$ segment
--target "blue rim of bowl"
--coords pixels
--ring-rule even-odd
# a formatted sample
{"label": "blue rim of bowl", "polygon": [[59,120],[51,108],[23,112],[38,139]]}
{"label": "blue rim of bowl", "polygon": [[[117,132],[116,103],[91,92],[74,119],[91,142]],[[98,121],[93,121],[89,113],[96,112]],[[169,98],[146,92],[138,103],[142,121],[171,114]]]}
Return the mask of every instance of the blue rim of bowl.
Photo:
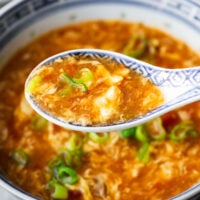
{"label": "blue rim of bowl", "polygon": [[[48,16],[49,12],[53,13],[63,9],[70,9],[75,6],[80,5],[82,6],[90,4],[91,5],[97,5],[100,3],[108,4],[111,3],[116,3],[126,5],[134,5],[140,7],[146,8],[160,12],[173,17],[183,22],[188,25],[193,29],[200,32],[200,2],[193,0],[177,0],[177,3],[169,3],[163,4],[161,0],[142,1],[136,0],[94,0],[96,1],[90,0],[69,0],[65,2],[58,0],[43,0],[44,4],[39,6],[31,10],[28,8],[30,3],[34,7],[35,0],[28,1],[24,0],[17,0],[10,3],[0,10],[0,48],[4,47],[8,41],[16,35],[24,28],[30,25],[29,19],[31,18],[31,22],[37,21],[43,16]],[[196,12],[191,15],[191,6],[198,8]],[[25,10],[25,8],[30,10],[23,11],[23,14],[19,12],[20,8]],[[14,23],[18,21],[24,21],[16,26]],[[11,16],[6,13],[14,11]],[[34,15],[37,11],[40,14]],[[16,18],[13,21],[9,19]],[[7,24],[7,28],[5,28],[5,24]],[[25,16],[26,20],[23,20]]]}
{"label": "blue rim of bowl", "polygon": [[13,183],[0,172],[0,186],[5,189],[13,195],[17,197],[19,197],[25,200],[41,200],[41,198],[39,198],[25,191],[19,187],[17,186]]}
{"label": "blue rim of bowl", "polygon": [[[57,8],[51,8],[45,12],[41,13],[41,15],[30,16],[33,22],[38,20],[42,16],[48,15],[47,13],[50,11],[54,11],[62,9],[70,8],[74,6],[82,4],[82,5],[90,3],[91,4],[105,3],[110,3],[129,4],[133,4],[137,6],[146,7],[156,10],[157,12],[161,12],[174,17],[179,20],[184,22],[197,31],[200,31],[200,3],[196,0],[191,0],[179,1],[177,5],[173,8],[181,10],[181,3],[179,2],[189,3],[199,8],[194,16],[193,15],[193,19],[198,25],[194,24],[191,20],[182,17],[176,13],[172,11],[162,8],[157,7],[159,6],[147,4],[141,1],[121,0],[98,0],[94,1],[90,0],[85,0],[81,1],[77,1],[69,2],[66,1],[66,6],[63,6],[63,4],[57,5]],[[40,198],[35,197],[21,189],[11,182],[0,172],[0,185],[11,193],[18,197],[28,200],[39,200]],[[4,34],[2,38],[0,33],[0,45],[2,49],[10,39],[17,35],[20,31],[22,29],[30,24],[30,21],[27,20],[17,26],[9,26],[9,30],[6,33],[6,37]],[[32,1],[20,0],[16,0],[9,3],[9,4],[0,9],[0,24],[5,16],[13,9],[20,8],[24,4],[29,3]],[[181,200],[190,198],[196,195],[200,192],[200,184],[197,184],[185,191],[169,199],[173,200]],[[43,0],[47,3],[44,6],[55,4],[61,0]],[[27,14],[18,19],[23,21],[23,17],[27,18]],[[162,1],[159,0],[154,0],[158,3]],[[41,12],[44,9],[40,8]],[[29,13],[32,14],[34,13]]]}

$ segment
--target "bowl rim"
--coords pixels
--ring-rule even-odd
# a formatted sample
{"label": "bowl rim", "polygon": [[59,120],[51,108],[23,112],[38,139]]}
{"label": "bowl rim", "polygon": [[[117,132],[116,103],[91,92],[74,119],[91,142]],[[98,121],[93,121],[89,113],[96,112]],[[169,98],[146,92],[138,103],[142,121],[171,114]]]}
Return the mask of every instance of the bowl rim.
{"label": "bowl rim", "polygon": [[[17,197],[28,200],[40,200],[40,198],[35,197],[29,193],[23,190],[19,187],[7,179],[6,176],[5,177],[1,171],[0,172],[0,187],[7,190],[9,193]],[[0,9],[0,17],[2,17],[8,12],[16,6],[17,6],[23,3],[24,2],[26,2],[26,0],[16,0],[14,1],[10,1],[2,7]]]}
{"label": "bowl rim", "polygon": [[26,0],[13,0],[15,1],[10,1],[2,7],[0,9],[0,17],[1,17],[5,14],[7,14],[5,13],[9,11],[9,10],[23,2],[26,2]]}
{"label": "bowl rim", "polygon": [[1,187],[16,197],[17,197],[28,200],[41,200],[41,199],[36,197],[25,191],[10,181],[0,172],[0,187]]}
{"label": "bowl rim", "polygon": [[[28,200],[41,200],[41,198],[36,197],[25,191],[16,185],[12,182],[0,171],[0,188],[1,186],[4,190],[5,189],[12,194],[17,197]],[[187,199],[193,197],[198,194],[200,194],[200,183],[197,183],[197,184],[191,187],[179,194],[175,196],[170,198],[170,200],[180,200]],[[13,0],[15,1],[11,1],[2,7],[0,9],[0,18],[2,17],[8,12],[16,6],[18,6],[23,3],[27,1],[28,0]],[[189,2],[200,8],[200,2],[198,2],[194,0],[186,0],[184,1]],[[123,1],[117,0],[116,1],[118,3],[123,3]],[[114,2],[114,1],[112,0],[109,2]],[[101,2],[99,1],[104,2],[103,0],[98,1]]]}

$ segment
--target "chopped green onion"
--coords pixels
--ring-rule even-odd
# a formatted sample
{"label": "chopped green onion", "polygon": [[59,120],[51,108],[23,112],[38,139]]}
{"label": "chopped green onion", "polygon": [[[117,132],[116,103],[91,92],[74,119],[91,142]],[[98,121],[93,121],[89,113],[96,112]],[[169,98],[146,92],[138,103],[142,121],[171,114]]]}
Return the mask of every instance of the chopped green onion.
{"label": "chopped green onion", "polygon": [[128,139],[129,138],[134,138],[135,137],[136,127],[132,127],[132,128],[125,129],[121,131],[120,132],[121,136],[124,138]]}
{"label": "chopped green onion", "polygon": [[72,88],[71,85],[66,85],[68,86],[65,86],[61,89],[58,90],[58,95],[62,97],[64,97],[71,93],[72,92]]}
{"label": "chopped green onion", "polygon": [[57,180],[64,184],[68,184],[72,185],[76,183],[77,183],[78,179],[78,174],[77,176],[76,170],[75,172],[72,168],[65,166],[58,166],[60,167],[56,167],[54,170],[54,174]]}
{"label": "chopped green onion", "polygon": [[98,133],[92,132],[88,132],[89,138],[95,142],[100,143],[104,143],[108,141],[109,137],[109,133],[104,132],[106,133]]}
{"label": "chopped green onion", "polygon": [[78,70],[79,71],[75,74],[74,79],[77,83],[85,83],[85,84],[93,79],[93,72],[88,68],[80,68],[82,69]]}
{"label": "chopped green onion", "polygon": [[135,137],[138,141],[143,142],[147,142],[149,140],[147,136],[147,133],[144,126],[142,125],[140,125],[136,127]]}
{"label": "chopped green onion", "polygon": [[83,83],[79,83],[77,82],[72,78],[65,73],[64,72],[60,74],[60,77],[67,81],[67,83],[68,83],[74,87],[75,87],[79,89],[83,92],[86,92],[88,90],[87,86]]}
{"label": "chopped green onion", "polygon": [[137,154],[137,157],[141,162],[146,163],[149,161],[149,156],[150,158],[149,151],[149,147],[150,147],[149,143],[145,142],[146,143],[143,143],[139,150]]}
{"label": "chopped green onion", "polygon": [[29,156],[24,150],[20,149],[16,149],[12,152],[11,157],[11,158],[18,164],[24,167],[25,166],[28,164],[29,160]]}
{"label": "chopped green onion", "polygon": [[141,126],[138,126],[126,129],[121,131],[120,133],[123,138],[124,138],[131,139],[129,138],[135,139],[141,142],[147,142],[148,140],[147,133],[144,126],[143,125],[139,125]]}
{"label": "chopped green onion", "polygon": [[69,151],[71,150],[66,149],[62,149],[61,151],[60,149],[59,155],[55,158],[50,161],[49,162],[47,168],[48,172],[53,172],[54,170],[55,169],[62,166],[68,166],[74,168],[79,168],[82,164],[83,151],[81,150]]}
{"label": "chopped green onion", "polygon": [[79,149],[81,149],[83,145],[83,138],[82,137],[75,134],[73,134],[70,138],[68,145],[69,145],[68,148],[69,146],[69,150],[73,151]]}
{"label": "chopped green onion", "polygon": [[71,166],[75,168],[80,168],[82,165],[84,152],[80,149],[76,149],[78,150],[75,150],[71,152],[72,160],[70,165],[68,166]]}
{"label": "chopped green onion", "polygon": [[142,142],[142,145],[139,150],[137,154],[137,157],[141,162],[146,163],[148,162],[149,158],[149,142],[148,144],[149,139],[147,135],[147,133],[146,129],[144,125],[140,125],[135,127],[123,130],[120,132],[122,137],[128,139],[134,139],[140,142]]}
{"label": "chopped green onion", "polygon": [[36,76],[32,78],[29,82],[26,89],[27,92],[34,93],[41,81],[42,80],[40,76]]}
{"label": "chopped green onion", "polygon": [[54,179],[52,180],[48,183],[48,187],[51,193],[51,197],[54,199],[64,199],[64,200],[68,199],[68,192],[67,188],[63,185],[59,183],[55,180]]}
{"label": "chopped green onion", "polygon": [[74,159],[73,155],[74,156],[72,152],[65,148],[66,149],[61,149],[59,152],[59,157],[63,159],[64,164],[62,165],[66,165],[72,167],[73,167],[73,157]]}
{"label": "chopped green onion", "polygon": [[143,36],[145,35],[134,35],[129,41],[127,45],[125,47],[123,51],[123,53],[131,57],[138,58],[144,53],[147,46],[147,41],[145,37]]}
{"label": "chopped green onion", "polygon": [[54,169],[55,168],[59,166],[61,166],[65,165],[65,161],[59,156],[53,159],[48,162],[47,170],[50,172],[52,172]]}
{"label": "chopped green onion", "polygon": [[33,130],[38,131],[44,130],[47,125],[48,121],[42,117],[38,115],[37,116],[33,118],[31,122],[31,126]]}
{"label": "chopped green onion", "polygon": [[63,158],[65,165],[75,168],[79,168],[82,164],[83,151],[80,149],[78,149],[71,151],[67,149],[63,149],[61,150],[60,151],[60,156]]}
{"label": "chopped green onion", "polygon": [[146,127],[149,134],[152,139],[162,141],[160,140],[164,140],[166,136],[166,132],[162,124],[162,120],[159,116],[159,118],[156,118],[151,121],[147,123],[146,122]]}
{"label": "chopped green onion", "polygon": [[193,129],[189,130],[188,130],[187,134],[190,136],[193,136],[191,137],[196,138],[198,136],[198,132],[195,130],[191,130]]}
{"label": "chopped green onion", "polygon": [[187,136],[188,135],[197,137],[195,136],[197,136],[197,132],[195,131],[193,122],[191,121],[184,121],[174,127],[171,131],[170,134],[170,139],[173,141],[180,141],[184,140]]}

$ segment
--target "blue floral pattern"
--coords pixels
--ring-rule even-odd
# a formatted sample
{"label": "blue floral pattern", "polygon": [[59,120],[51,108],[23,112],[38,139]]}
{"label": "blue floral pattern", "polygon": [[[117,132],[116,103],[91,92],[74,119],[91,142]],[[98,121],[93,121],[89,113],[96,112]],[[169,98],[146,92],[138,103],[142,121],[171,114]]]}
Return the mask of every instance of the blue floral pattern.
{"label": "blue floral pattern", "polygon": [[196,0],[178,0],[174,1],[168,0],[165,1],[161,0],[140,0],[142,1],[134,0],[106,0],[108,1],[100,0],[69,0],[65,1],[61,0],[31,0],[27,1],[22,1],[16,7],[11,7],[9,12],[5,13],[6,14],[0,12],[0,47],[4,46],[4,40],[8,41],[10,37],[8,33],[14,28],[17,30],[24,22],[24,26],[31,24],[23,21],[28,18],[26,17],[32,15],[32,20],[34,15],[37,16],[37,10],[43,10],[43,12],[49,12],[48,9],[62,9],[67,6],[80,5],[87,3],[88,4],[96,4],[101,3],[105,4],[109,3],[116,2],[123,4],[134,5],[151,8],[155,9],[158,11],[165,12],[166,14],[174,16],[187,23],[194,28],[200,31],[200,2]]}

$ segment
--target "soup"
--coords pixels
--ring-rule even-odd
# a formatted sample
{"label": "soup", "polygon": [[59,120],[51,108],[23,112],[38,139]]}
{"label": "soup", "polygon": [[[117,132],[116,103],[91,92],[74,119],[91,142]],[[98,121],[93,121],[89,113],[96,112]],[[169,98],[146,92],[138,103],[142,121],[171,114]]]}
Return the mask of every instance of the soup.
{"label": "soup", "polygon": [[29,93],[39,107],[52,115],[58,117],[68,123],[71,123],[83,125],[93,125],[113,123],[118,123],[138,117],[160,105],[163,101],[163,96],[160,90],[149,80],[138,73],[127,68],[114,60],[102,58],[86,57],[81,55],[77,55],[64,58],[63,59],[59,58],[52,62],[39,68],[37,71],[32,74],[25,89],[27,93]]}
{"label": "soup", "polygon": [[47,121],[33,111],[24,98],[24,83],[31,70],[44,59],[54,54],[71,49],[84,48],[94,48],[105,49],[123,53],[130,56],[167,68],[181,68],[200,65],[200,56],[191,50],[187,45],[163,32],[154,28],[140,24],[121,21],[90,21],[72,25],[54,30],[38,38],[18,51],[9,61],[0,75],[0,134],[0,168],[2,173],[14,183],[26,191],[45,200],[53,199],[100,200],[164,199],[169,198],[189,188],[200,180],[200,139],[199,135],[200,127],[200,103],[196,102],[166,114],[143,125],[118,132],[102,133],[85,133],[66,130]]}

